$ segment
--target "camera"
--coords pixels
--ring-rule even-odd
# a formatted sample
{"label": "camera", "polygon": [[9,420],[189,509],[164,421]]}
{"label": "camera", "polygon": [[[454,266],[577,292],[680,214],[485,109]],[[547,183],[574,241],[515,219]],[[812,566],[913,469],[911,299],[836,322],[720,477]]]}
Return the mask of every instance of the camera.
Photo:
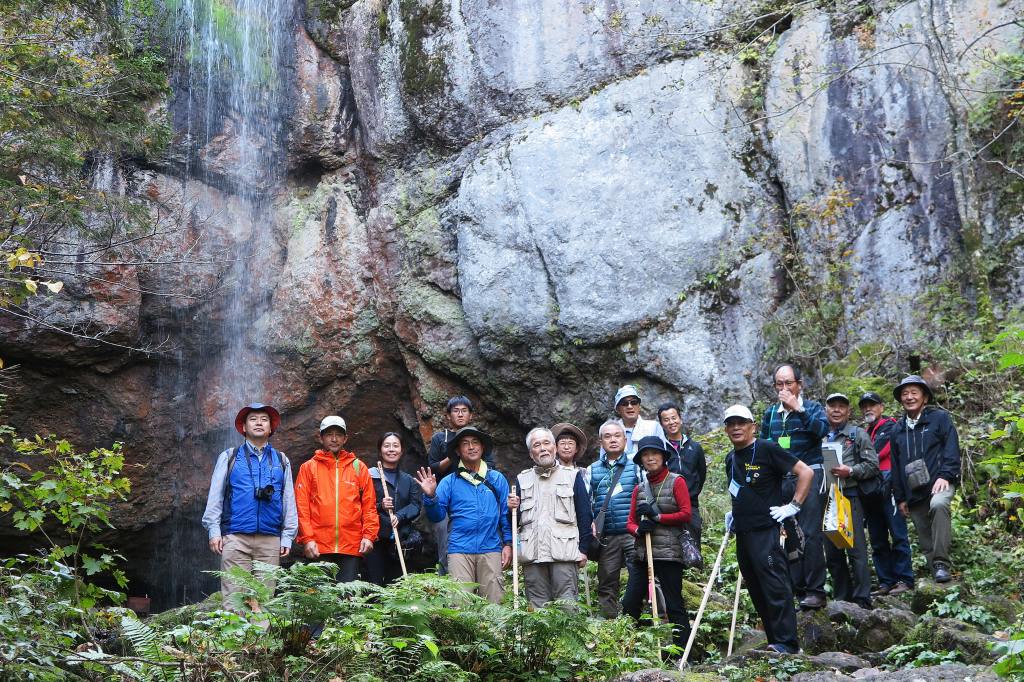
{"label": "camera", "polygon": [[274,486],[270,484],[263,487],[255,489],[254,492],[255,498],[260,501],[265,501],[269,502],[273,499],[274,491]]}

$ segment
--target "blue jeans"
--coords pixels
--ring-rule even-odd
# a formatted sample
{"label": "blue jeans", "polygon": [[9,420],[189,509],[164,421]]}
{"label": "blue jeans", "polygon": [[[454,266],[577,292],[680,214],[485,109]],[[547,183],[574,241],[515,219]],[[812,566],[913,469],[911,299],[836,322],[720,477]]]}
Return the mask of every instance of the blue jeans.
{"label": "blue jeans", "polygon": [[911,562],[911,551],[906,520],[894,505],[891,493],[890,471],[884,471],[883,476],[884,482],[880,490],[875,494],[862,497],[866,523],[870,537],[876,575],[880,586],[894,586],[898,581],[914,587],[914,575]]}

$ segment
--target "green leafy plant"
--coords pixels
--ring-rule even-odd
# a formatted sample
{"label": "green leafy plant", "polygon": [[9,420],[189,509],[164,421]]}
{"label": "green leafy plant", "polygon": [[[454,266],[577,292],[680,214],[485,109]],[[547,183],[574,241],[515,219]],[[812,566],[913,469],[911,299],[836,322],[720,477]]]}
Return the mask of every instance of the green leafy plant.
{"label": "green leafy plant", "polygon": [[927,644],[921,643],[912,643],[893,646],[886,653],[886,660],[896,668],[913,668],[945,664],[959,661],[960,657],[958,651],[935,652],[929,649]]}

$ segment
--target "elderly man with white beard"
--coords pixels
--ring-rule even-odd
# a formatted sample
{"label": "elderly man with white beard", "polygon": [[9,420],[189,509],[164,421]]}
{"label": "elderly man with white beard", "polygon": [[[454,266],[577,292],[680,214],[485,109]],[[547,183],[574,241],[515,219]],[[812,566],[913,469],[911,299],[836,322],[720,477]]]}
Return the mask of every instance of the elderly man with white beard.
{"label": "elderly man with white beard", "polygon": [[526,441],[534,466],[521,472],[516,483],[519,492],[518,499],[510,499],[510,509],[518,503],[519,515],[519,561],[523,566],[526,595],[531,607],[539,608],[550,602],[563,601],[575,608],[578,595],[577,569],[584,567],[587,561],[586,552],[591,540],[592,514],[589,497],[581,471],[558,466],[555,435],[547,428],[535,428],[527,434]]}

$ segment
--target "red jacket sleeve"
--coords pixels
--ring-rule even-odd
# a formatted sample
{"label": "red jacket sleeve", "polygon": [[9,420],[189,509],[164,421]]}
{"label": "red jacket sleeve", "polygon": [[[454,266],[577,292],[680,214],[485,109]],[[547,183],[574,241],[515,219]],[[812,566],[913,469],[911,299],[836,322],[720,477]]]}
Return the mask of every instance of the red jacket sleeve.
{"label": "red jacket sleeve", "polygon": [[[679,511],[670,513],[663,513],[659,515],[658,523],[671,526],[679,526],[691,521],[692,515],[688,488],[683,477],[679,475],[675,481],[673,488],[673,494]],[[635,496],[634,503],[631,509],[631,519],[632,513],[635,508]]]}
{"label": "red jacket sleeve", "polygon": [[635,536],[637,532],[638,526],[636,511],[639,486],[638,486],[633,489],[631,499],[630,508],[627,520],[626,528],[628,533]]}

